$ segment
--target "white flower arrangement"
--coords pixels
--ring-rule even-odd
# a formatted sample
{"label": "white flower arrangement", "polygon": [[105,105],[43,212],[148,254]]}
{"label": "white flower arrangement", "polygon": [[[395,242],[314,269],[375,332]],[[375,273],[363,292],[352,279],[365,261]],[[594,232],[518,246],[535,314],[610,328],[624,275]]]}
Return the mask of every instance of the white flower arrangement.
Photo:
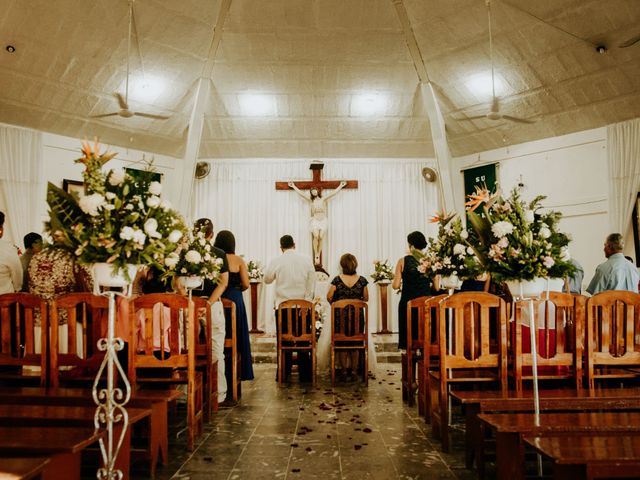
{"label": "white flower arrangement", "polygon": [[250,260],[247,265],[249,280],[260,280],[264,277],[264,272],[262,266],[259,261]]}
{"label": "white flower arrangement", "polygon": [[169,255],[165,259],[164,265],[167,270],[167,276],[195,276],[214,281],[218,280],[223,263],[223,259],[215,256],[213,242],[214,241],[205,239],[205,233],[201,231],[194,231],[185,237],[177,250]]}
{"label": "white flower arrangement", "polygon": [[373,262],[374,267],[374,271],[371,275],[371,277],[375,283],[387,283],[393,280],[394,274],[389,261],[385,259],[384,261],[377,260]]}

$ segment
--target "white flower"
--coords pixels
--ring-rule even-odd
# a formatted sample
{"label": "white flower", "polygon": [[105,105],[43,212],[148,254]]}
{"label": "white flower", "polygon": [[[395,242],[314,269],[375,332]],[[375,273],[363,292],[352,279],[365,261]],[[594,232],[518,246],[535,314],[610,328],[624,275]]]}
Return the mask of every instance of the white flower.
{"label": "white flower", "polygon": [[141,230],[135,230],[133,234],[133,241],[138,244],[140,245],[144,245],[146,241],[146,237],[145,233]]}
{"label": "white flower", "polygon": [[561,260],[565,261],[565,262],[570,260],[571,258],[571,256],[568,247],[562,247],[561,250]]}
{"label": "white flower", "polygon": [[505,221],[500,221],[493,224],[491,228],[492,232],[496,238],[501,238],[505,236],[512,233],[514,229],[514,225],[509,222]]}
{"label": "white flower", "polygon": [[144,230],[149,237],[156,238],[162,238],[161,233],[157,232],[158,224],[157,220],[153,218],[149,218],[144,224]]}
{"label": "white flower", "polygon": [[125,169],[121,168],[116,168],[112,170],[109,176],[109,183],[113,186],[117,186],[123,183],[125,179],[126,175]]}
{"label": "white flower", "polygon": [[549,228],[545,226],[542,226],[539,231],[539,235],[544,239],[546,239],[550,237],[551,236],[551,232]]}
{"label": "white flower", "polygon": [[171,269],[175,268],[179,260],[179,256],[174,252],[172,252],[166,257],[164,261],[165,265],[166,266]]}
{"label": "white flower", "polygon": [[168,238],[169,242],[173,243],[177,243],[182,237],[182,232],[178,230],[174,230],[169,234]]}
{"label": "white flower", "polygon": [[120,238],[128,241],[133,239],[134,231],[133,227],[126,226],[124,227],[123,227],[120,233]]}
{"label": "white flower", "polygon": [[505,238],[507,237],[503,237],[497,242],[497,246],[503,249],[507,248],[509,244],[507,239]]}
{"label": "white flower", "polygon": [[152,208],[158,207],[160,204],[160,198],[156,196],[150,196],[147,200],[146,202],[147,206],[151,207]]}
{"label": "white flower", "polygon": [[159,196],[161,194],[162,190],[162,186],[159,182],[155,181],[151,182],[148,189],[151,194]]}
{"label": "white flower", "polygon": [[462,230],[460,233],[460,235],[461,239],[466,240],[468,237],[468,231],[466,230]]}
{"label": "white flower", "polygon": [[205,246],[206,242],[207,241],[203,238],[200,238],[198,242],[200,246]]}
{"label": "white flower", "polygon": [[547,256],[543,258],[543,263],[546,268],[551,268],[555,263],[554,259],[550,256]]}
{"label": "white flower", "polygon": [[214,262],[216,265],[220,265],[220,266],[224,263],[222,258],[216,258],[214,261]]}
{"label": "white flower", "polygon": [[318,320],[316,320],[315,325],[316,330],[318,330],[322,329],[323,326],[322,321]]}
{"label": "white flower", "polygon": [[466,248],[464,245],[457,243],[459,244],[455,244],[453,248],[453,254],[456,255],[461,256],[461,257],[465,256]]}
{"label": "white flower", "polygon": [[534,211],[532,210],[525,210],[524,213],[524,218],[528,223],[532,223],[533,222],[535,218]]}
{"label": "white flower", "polygon": [[112,200],[117,197],[116,196],[115,193],[111,192],[107,192],[105,195],[106,199],[111,200]]}
{"label": "white flower", "polygon": [[470,247],[467,247],[467,253],[468,255],[472,255],[474,254],[474,250]]}
{"label": "white flower", "polygon": [[202,262],[202,257],[200,253],[194,250],[190,250],[186,253],[185,258],[189,263],[193,263],[198,264]]}
{"label": "white flower", "polygon": [[125,207],[125,209],[129,210],[133,210],[134,209],[134,205],[133,205],[129,203],[129,205],[128,203]]}
{"label": "white flower", "polygon": [[208,262],[211,260],[211,255],[209,253],[205,253],[204,258],[205,261]]}
{"label": "white flower", "polygon": [[79,200],[79,205],[82,211],[92,216],[97,216],[100,209],[106,205],[105,197],[98,193],[93,194],[84,196]]}
{"label": "white flower", "polygon": [[106,210],[110,211],[115,209],[115,205],[106,203],[108,204],[103,205],[103,208]]}

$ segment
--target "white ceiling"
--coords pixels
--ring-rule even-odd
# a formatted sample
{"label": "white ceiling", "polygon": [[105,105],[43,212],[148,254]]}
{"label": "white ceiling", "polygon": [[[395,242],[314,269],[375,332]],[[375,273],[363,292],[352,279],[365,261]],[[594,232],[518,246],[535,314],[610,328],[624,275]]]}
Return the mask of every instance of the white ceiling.
{"label": "white ceiling", "polygon": [[[617,45],[640,33],[640,0],[492,0],[495,71],[504,88],[499,93],[502,113],[538,120],[531,125],[489,120],[460,121],[456,118],[487,112],[491,95],[474,92],[469,85],[470,79],[491,73],[485,0],[232,0],[226,21],[218,30],[220,43],[215,56],[209,53],[222,0],[136,0],[135,9],[145,78],[160,77],[165,83],[163,93],[144,99],[139,95],[140,55],[132,49],[130,109],[172,116],[166,121],[138,118],[89,118],[118,108],[112,92],[124,92],[127,53],[128,7],[127,0],[0,0],[0,121],[79,138],[98,136],[103,142],[182,157],[197,80],[213,59],[211,96],[205,107],[206,117],[199,156],[203,158],[232,157],[410,157],[434,155],[429,124],[420,94],[419,79],[395,5],[403,2],[429,78],[434,84],[445,119],[452,154],[460,155],[601,126],[640,116],[640,42],[625,49]],[[267,94],[267,116],[249,116],[242,108],[243,94]],[[385,103],[374,115],[361,115],[355,110],[364,93]],[[609,49],[603,56],[594,49],[600,43]],[[4,49],[9,43],[17,48],[12,55]],[[565,34],[544,21],[569,32]]]}

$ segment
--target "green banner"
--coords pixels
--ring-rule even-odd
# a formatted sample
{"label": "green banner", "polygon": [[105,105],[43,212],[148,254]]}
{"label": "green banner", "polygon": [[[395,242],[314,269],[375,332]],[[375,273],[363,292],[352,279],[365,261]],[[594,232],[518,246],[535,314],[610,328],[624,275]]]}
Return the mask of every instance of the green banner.
{"label": "green banner", "polygon": [[490,164],[463,170],[464,180],[465,202],[468,196],[476,191],[476,186],[489,189],[490,192],[495,192],[497,187],[497,177],[496,168],[497,164]]}

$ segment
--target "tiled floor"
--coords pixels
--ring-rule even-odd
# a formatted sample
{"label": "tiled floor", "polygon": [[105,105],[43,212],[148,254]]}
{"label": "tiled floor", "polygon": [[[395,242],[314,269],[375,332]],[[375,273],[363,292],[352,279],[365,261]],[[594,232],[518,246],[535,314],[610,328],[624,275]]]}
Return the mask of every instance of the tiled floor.
{"label": "tiled floor", "polygon": [[202,480],[207,479],[249,480],[254,479],[438,479],[475,478],[475,473],[464,469],[460,434],[455,435],[453,452],[447,456],[440,451],[439,442],[431,439],[429,428],[417,414],[417,409],[404,406],[401,399],[400,374],[396,365],[382,364],[367,387],[358,382],[342,384],[332,389],[328,378],[320,378],[316,388],[295,383],[279,389],[274,379],[275,367],[271,365],[255,365],[256,380],[243,383],[242,400],[238,406],[220,410],[206,430],[195,453],[186,453],[183,437],[172,440],[170,465],[159,470],[158,479]]}

